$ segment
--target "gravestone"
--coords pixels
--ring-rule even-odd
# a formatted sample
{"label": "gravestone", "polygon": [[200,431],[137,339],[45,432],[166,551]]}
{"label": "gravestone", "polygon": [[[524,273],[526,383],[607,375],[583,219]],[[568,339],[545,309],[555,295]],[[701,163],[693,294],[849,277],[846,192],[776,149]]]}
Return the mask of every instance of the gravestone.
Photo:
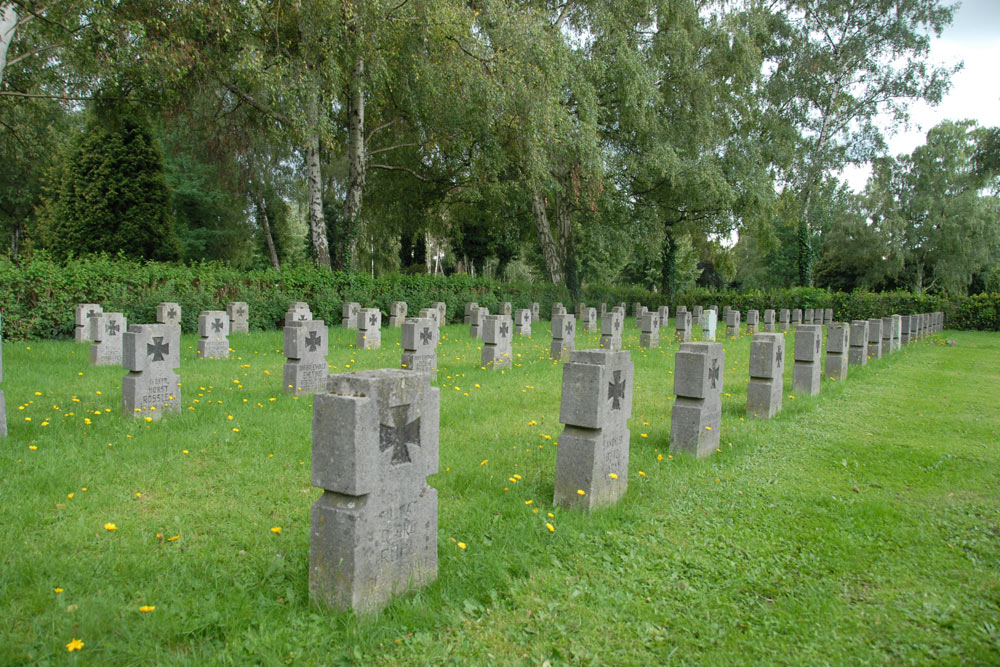
{"label": "gravestone", "polygon": [[432,308],[439,310],[439,317],[438,322],[439,326],[445,326],[447,322],[447,307],[446,303],[442,301],[432,303]]}
{"label": "gravestone", "polygon": [[623,302],[619,302],[619,303],[616,307],[621,311],[623,319],[623,323],[626,316],[626,304],[623,300]]}
{"label": "gravestone", "polygon": [[600,348],[608,350],[620,350],[622,347],[622,331],[624,327],[624,319],[620,312],[613,310],[604,314],[601,319],[601,327]]}
{"label": "gravestone", "polygon": [[122,415],[128,417],[160,419],[165,412],[179,412],[181,408],[181,390],[178,375],[173,371],[180,367],[180,329],[176,325],[159,324],[133,324],[123,336],[123,354],[122,365],[129,373],[122,379]]}
{"label": "gravestone", "polygon": [[156,309],[156,322],[181,327],[181,322],[182,310],[179,304],[175,302],[160,302]]}
{"label": "gravestone", "polygon": [[550,320],[554,318],[559,315],[566,315],[567,311],[564,305],[560,302],[555,302],[552,304],[551,311]]}
{"label": "gravestone", "polygon": [[540,317],[540,307],[538,302],[532,302],[530,309],[531,311],[531,317],[532,323],[539,321]]}
{"label": "gravestone", "polygon": [[91,317],[101,314],[103,311],[102,307],[96,304],[79,304],[74,309],[74,320],[75,324],[74,339],[76,343],[85,342],[92,342],[90,325],[89,321]]}
{"label": "gravestone", "polygon": [[646,313],[641,319],[639,326],[640,330],[640,346],[646,348],[654,348],[659,347],[659,318],[657,314],[653,313]]}
{"label": "gravestone", "polygon": [[675,309],[675,317],[683,313],[687,312],[687,307],[682,305],[683,306],[677,306]]}
{"label": "gravestone", "polygon": [[729,310],[726,314],[726,336],[729,338],[734,338],[739,335],[740,319],[740,312],[736,310]]}
{"label": "gravestone", "polygon": [[649,312],[648,308],[644,306],[640,306],[638,310],[639,314],[636,320],[636,327],[638,328],[640,327],[642,318]]}
{"label": "gravestone", "polygon": [[703,340],[711,342],[716,340],[717,322],[717,315],[716,311],[710,309],[703,312],[703,322],[702,326],[703,332]]}
{"label": "gravestone", "polygon": [[703,314],[705,309],[701,305],[697,305],[693,307],[692,311],[693,322],[696,323],[701,324]]}
{"label": "gravestone", "polygon": [[[361,309],[360,303],[356,302],[347,302],[342,305],[342,315],[341,324],[342,328],[356,330],[359,328],[358,323],[358,319]],[[312,318],[311,312],[308,319]],[[286,316],[286,322],[288,321]]]}
{"label": "gravestone", "polygon": [[479,309],[478,303],[474,302],[466,302],[465,307],[463,323],[471,325],[472,323],[474,313],[478,313]]}
{"label": "gravestone", "polygon": [[229,319],[226,311],[216,310],[205,310],[199,314],[197,330],[199,337],[197,348],[198,359],[229,359]]}
{"label": "gravestone", "polygon": [[802,309],[793,309],[791,315],[791,322],[792,328],[795,328],[802,324]]}
{"label": "gravestone", "polygon": [[436,353],[439,337],[439,330],[434,320],[428,317],[407,318],[402,325],[401,340],[403,351],[401,359],[401,367],[407,370],[436,373],[437,369],[437,357]]}
{"label": "gravestone", "polygon": [[746,326],[747,334],[753,335],[759,332],[759,310],[753,309],[748,311],[747,315]]}
{"label": "gravestone", "polygon": [[329,372],[326,357],[329,351],[329,340],[328,329],[323,320],[311,320],[290,324],[283,329],[285,362],[283,370],[283,392],[287,394],[301,395],[324,390]]}
{"label": "gravestone", "polygon": [[417,317],[430,319],[434,322],[434,326],[439,329],[441,325],[440,312],[437,308],[426,308],[420,310]]}
{"label": "gravestone", "polygon": [[512,306],[511,302],[503,302],[501,305],[501,309],[499,314],[504,315],[508,317],[512,317]]}
{"label": "gravestone", "polygon": [[404,591],[421,588],[437,577],[437,491],[427,484],[427,477],[438,472],[440,389],[429,386],[430,374],[396,369],[384,369],[330,375],[326,392],[319,392],[314,397],[312,483],[324,492],[311,508],[309,599],[323,606],[360,613],[378,610]]}
{"label": "gravestone", "polygon": [[380,310],[376,308],[362,308],[358,316],[358,325],[359,329],[356,338],[356,349],[380,349],[381,345],[381,327],[382,315]]}
{"label": "gravestone", "polygon": [[814,324],[816,323],[814,319],[815,315],[815,309],[804,309],[803,318],[803,324]]}
{"label": "gravestone", "polygon": [[823,316],[823,324],[828,326],[833,323],[833,308],[828,308],[823,311],[824,315]]}
{"label": "gravestone", "polygon": [[782,409],[784,360],[785,354],[785,338],[783,334],[773,333],[759,333],[754,335],[751,343],[749,368],[750,376],[746,412],[748,416],[767,419],[772,417]]}
{"label": "gravestone", "polygon": [[596,333],[599,331],[599,327],[597,313],[597,309],[592,307],[584,307],[581,323],[584,333]]}
{"label": "gravestone", "polygon": [[514,332],[519,335],[529,337],[531,336],[531,311],[528,309],[519,309],[515,312],[514,319]]}
{"label": "gravestone", "polygon": [[483,327],[483,344],[481,354],[481,367],[498,369],[512,367],[512,339],[513,329],[512,320],[509,315],[487,315]]}
{"label": "gravestone", "polygon": [[599,317],[602,318],[608,311],[607,304],[603,302],[602,302],[599,307]]}
{"label": "gravestone", "polygon": [[668,327],[669,323],[669,316],[670,310],[668,306],[662,306],[657,309],[657,313],[659,317],[659,322],[661,327],[664,328]]}
{"label": "gravestone", "polygon": [[582,324],[586,307],[586,304],[583,302],[577,302],[576,307],[575,315],[578,322]]}
{"label": "gravestone", "polygon": [[868,359],[868,343],[869,333],[867,320],[853,320],[851,324],[850,337],[849,364],[863,366],[867,365]]}
{"label": "gravestone", "polygon": [[90,337],[94,341],[90,347],[90,365],[121,365],[123,357],[123,336],[127,329],[126,319],[120,311],[112,313],[105,313],[89,318],[91,328]]}
{"label": "gravestone", "polygon": [[883,317],[881,319],[882,333],[881,348],[882,354],[886,355],[890,354],[894,351],[892,342],[893,338],[892,328],[893,324],[891,317]]}
{"label": "gravestone", "polygon": [[[631,416],[634,370],[629,351],[597,350],[574,351],[563,371],[560,422],[566,426],[559,438],[553,505],[589,510],[616,503],[627,491],[630,432],[626,423]],[[648,313],[645,318],[657,316]]]}
{"label": "gravestone", "polygon": [[[295,302],[290,305],[286,311],[284,325],[307,321],[312,319],[312,313],[307,303],[303,302]],[[345,323],[343,326],[348,327],[349,325]],[[356,328],[356,322],[353,326]]]}
{"label": "gravestone", "polygon": [[765,309],[763,316],[763,323],[762,327],[764,332],[769,333],[776,333],[775,318],[775,309]]}
{"label": "gravestone", "polygon": [[692,335],[692,314],[685,310],[678,309],[675,318],[675,339],[682,343],[690,342]]}
{"label": "gravestone", "polygon": [[673,405],[670,440],[670,452],[685,453],[700,458],[710,455],[718,448],[720,441],[721,419],[721,393],[723,388],[725,356],[721,343],[696,342],[681,344],[679,351],[675,354],[674,385],[675,400]]}
{"label": "gravestone", "polygon": [[891,316],[892,322],[892,348],[894,352],[901,350],[901,315],[895,314]]}
{"label": "gravestone", "polygon": [[882,349],[881,345],[882,335],[882,320],[879,318],[868,319],[869,327],[869,334],[868,355],[870,359],[880,359],[882,355]]}
{"label": "gravestone", "polygon": [[551,329],[552,333],[552,342],[550,348],[550,358],[554,360],[564,360],[568,359],[570,354],[575,348],[575,317],[568,314],[560,314],[553,317]]}
{"label": "gravestone", "polygon": [[390,315],[388,325],[391,328],[400,328],[407,316],[408,306],[405,301],[393,301],[390,307]]}
{"label": "gravestone", "polygon": [[484,318],[489,314],[487,309],[482,307],[477,307],[469,314],[470,333],[470,337],[480,339],[482,338],[482,328]]}
{"label": "gravestone", "polygon": [[786,332],[790,330],[790,310],[786,308],[780,310],[779,319],[779,331]]}
{"label": "gravestone", "polygon": [[793,387],[795,392],[811,395],[817,395],[820,391],[821,368],[822,326],[815,324],[802,324],[795,333],[793,376]]}
{"label": "gravestone", "polygon": [[[6,437],[8,433],[7,428],[5,405],[5,399],[3,390],[0,390],[0,437]],[[2,318],[0,318],[0,383],[3,379],[2,346]]]}
{"label": "gravestone", "polygon": [[827,329],[827,335],[825,369],[826,376],[833,380],[846,380],[848,375],[848,362],[850,331],[850,325],[846,323],[831,323]]}
{"label": "gravestone", "polygon": [[900,322],[900,341],[901,345],[908,345],[910,341],[910,325],[911,317],[907,315],[902,315]]}
{"label": "gravestone", "polygon": [[249,327],[248,323],[249,309],[248,304],[244,302],[229,302],[226,307],[226,311],[229,321],[230,333],[249,333]]}
{"label": "gravestone", "polygon": [[643,305],[639,302],[634,302],[632,312],[633,317],[638,321],[642,315],[642,311]]}

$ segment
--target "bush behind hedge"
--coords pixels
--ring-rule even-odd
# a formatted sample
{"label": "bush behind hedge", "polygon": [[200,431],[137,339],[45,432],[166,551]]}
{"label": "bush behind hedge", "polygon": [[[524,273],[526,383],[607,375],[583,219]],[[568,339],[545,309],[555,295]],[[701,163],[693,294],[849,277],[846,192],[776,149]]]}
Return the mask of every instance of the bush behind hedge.
{"label": "bush behind hedge", "polygon": [[[155,322],[155,306],[162,301],[177,301],[183,309],[183,330],[195,331],[198,313],[207,309],[223,309],[228,301],[246,301],[250,307],[250,325],[253,330],[277,329],[290,302],[306,301],[317,319],[339,325],[343,302],[353,301],[388,312],[392,301],[407,301],[411,316],[436,301],[446,302],[449,322],[461,319],[466,301],[474,301],[496,313],[503,301],[510,301],[514,308],[528,308],[533,301],[539,302],[543,314],[549,314],[553,303],[560,300],[572,311],[574,305],[567,289],[544,283],[506,283],[463,275],[392,275],[376,278],[365,275],[323,271],[309,266],[292,267],[280,272],[270,269],[244,272],[216,262],[188,265],[136,261],[99,255],[59,262],[41,254],[17,264],[0,260],[0,311],[5,339],[67,338],[73,335],[73,307],[80,302],[100,303],[107,312],[123,312],[130,323]],[[582,297],[589,305],[624,303],[640,302],[652,308],[665,305],[674,310],[677,304],[729,306],[741,310],[773,308],[833,308],[838,321],[919,312],[944,311],[949,328],[1000,330],[1000,293],[950,298],[904,292],[872,293],[867,292],[833,293],[811,287],[737,293],[703,289],[694,290],[667,304],[661,295],[631,286],[588,285]]]}

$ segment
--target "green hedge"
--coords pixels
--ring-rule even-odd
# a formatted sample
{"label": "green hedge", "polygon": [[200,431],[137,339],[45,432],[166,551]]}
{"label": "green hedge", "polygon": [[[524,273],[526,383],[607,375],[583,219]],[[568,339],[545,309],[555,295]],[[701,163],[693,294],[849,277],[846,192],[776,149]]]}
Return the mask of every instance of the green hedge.
{"label": "green hedge", "polygon": [[[387,313],[393,300],[406,301],[412,314],[436,301],[445,301],[450,322],[462,317],[465,302],[474,300],[494,313],[505,300],[517,308],[528,307],[532,301],[539,301],[543,315],[550,313],[552,302],[561,301],[572,311],[573,301],[565,288],[545,284],[507,283],[466,276],[393,275],[374,279],[363,274],[332,273],[305,266],[282,270],[242,271],[216,263],[189,265],[138,262],[119,258],[95,257],[58,262],[43,255],[15,264],[0,260],[0,311],[5,339],[67,338],[73,335],[73,307],[80,302],[100,303],[106,311],[121,311],[132,323],[155,321],[155,306],[162,301],[176,301],[182,306],[184,331],[194,331],[200,310],[223,308],[228,301],[246,301],[250,307],[250,326],[257,331],[279,327],[288,306],[293,301],[308,301],[316,318],[339,325],[342,303],[352,300]],[[657,294],[633,287],[592,285],[585,288],[583,298],[590,305],[640,302],[649,307],[668,306],[673,310],[678,303],[727,306],[741,310],[773,308],[833,308],[838,320],[878,317],[896,313],[944,311],[948,328],[1000,330],[1000,294],[949,298],[903,292],[880,293],[832,293],[810,287],[740,293],[695,290],[668,304]]]}

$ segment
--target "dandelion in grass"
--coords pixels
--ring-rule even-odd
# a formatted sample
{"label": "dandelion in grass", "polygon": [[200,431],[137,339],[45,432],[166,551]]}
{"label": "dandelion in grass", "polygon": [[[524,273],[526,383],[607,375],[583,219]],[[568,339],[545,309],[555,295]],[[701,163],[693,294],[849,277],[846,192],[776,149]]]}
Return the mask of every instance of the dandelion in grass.
{"label": "dandelion in grass", "polygon": [[73,638],[70,642],[66,644],[66,648],[68,652],[78,651],[82,649],[85,645],[83,641],[75,638]]}
{"label": "dandelion in grass", "polygon": [[646,474],[644,471],[640,470],[639,472],[638,470],[638,475],[643,477],[647,475]]}
{"label": "dandelion in grass", "polygon": [[63,591],[63,589],[58,587],[57,587],[53,589],[55,594],[61,594]]}
{"label": "dandelion in grass", "polygon": [[175,535],[175,536],[170,537],[165,541],[169,542],[173,542],[178,540],[179,539],[179,535]]}
{"label": "dandelion in grass", "polygon": [[282,527],[278,526],[275,526],[270,529],[270,531],[275,534],[280,534],[282,531]]}
{"label": "dandelion in grass", "polygon": [[662,461],[663,457],[662,453],[657,455],[657,461]]}
{"label": "dandelion in grass", "polygon": [[555,532],[555,528],[552,523],[547,522],[545,525],[549,532]]}
{"label": "dandelion in grass", "polygon": [[139,607],[139,611],[143,613],[147,613],[151,612],[155,610],[155,606],[151,605],[144,605]]}
{"label": "dandelion in grass", "polygon": [[116,524],[111,522],[104,523],[104,527],[106,531],[113,531],[117,530],[117,528]]}
{"label": "dandelion in grass", "polygon": [[464,550],[468,547],[467,546],[466,543],[462,542],[458,542],[457,545],[459,549]]}

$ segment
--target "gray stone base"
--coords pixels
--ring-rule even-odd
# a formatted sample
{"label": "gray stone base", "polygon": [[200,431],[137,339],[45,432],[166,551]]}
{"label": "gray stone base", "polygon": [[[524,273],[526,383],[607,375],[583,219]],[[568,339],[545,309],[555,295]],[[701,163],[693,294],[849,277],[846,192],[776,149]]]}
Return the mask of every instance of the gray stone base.
{"label": "gray stone base", "polygon": [[342,318],[341,326],[346,329],[352,329],[357,330],[358,328],[356,318]]}
{"label": "gray stone base", "polygon": [[158,420],[166,412],[181,412],[181,391],[178,374],[170,372],[151,375],[148,370],[141,372],[131,372],[122,379],[122,416],[140,418],[151,417]]}
{"label": "gray stone base", "polygon": [[285,394],[298,395],[306,394],[325,389],[329,371],[326,361],[321,363],[299,360],[290,360],[285,363],[283,370],[283,382],[282,389]]}
{"label": "gray stone base", "polygon": [[620,336],[603,335],[600,338],[600,348],[608,350],[618,350],[622,349],[621,338]]}
{"label": "gray stone base", "polygon": [[676,397],[673,405],[670,441],[670,452],[682,453],[701,458],[711,455],[719,446],[721,425],[721,400],[717,397],[706,399],[697,399],[682,397]]}
{"label": "gray stone base", "polygon": [[869,343],[868,348],[868,355],[870,359],[881,359],[882,355],[882,347],[881,343]]}
{"label": "gray stone base", "polygon": [[401,327],[406,318],[405,316],[390,316],[388,322],[389,327],[397,328]]}
{"label": "gray stone base", "polygon": [[575,341],[568,339],[553,339],[550,348],[550,358],[554,360],[568,360],[571,352],[575,349]]}
{"label": "gray stone base", "polygon": [[228,339],[212,339],[200,338],[197,345],[198,359],[229,359],[229,343]]}
{"label": "gray stone base", "polygon": [[7,428],[4,391],[0,390],[0,437],[6,437],[8,432]]}
{"label": "gray stone base", "polygon": [[770,333],[775,333],[775,325],[772,323],[765,323],[763,326],[763,332]]}
{"label": "gray stone base", "polygon": [[[585,429],[567,425],[559,438],[554,497],[553,504],[570,508],[580,508],[589,510],[616,503],[627,491],[629,448],[629,429]],[[578,490],[584,490],[584,495],[579,495]]]}
{"label": "gray stone base", "polygon": [[783,381],[781,377],[773,379],[750,378],[748,386],[747,416],[766,419],[774,416],[782,409]]}
{"label": "gray stone base", "polygon": [[483,344],[481,358],[481,366],[494,369],[505,368],[511,368],[512,364],[512,351],[509,346],[503,347],[496,345]]}
{"label": "gray stone base", "polygon": [[849,364],[863,366],[867,365],[868,357],[867,347],[858,347],[852,346],[849,350]]}
{"label": "gray stone base", "polygon": [[640,334],[640,346],[646,348],[655,348],[659,347],[659,333],[650,333],[644,332]]}
{"label": "gray stone base", "polygon": [[482,337],[482,327],[479,325],[470,325],[470,338],[474,338],[481,339]]}
{"label": "gray stone base", "polygon": [[848,359],[846,354],[837,354],[827,353],[826,358],[825,375],[834,380],[843,380],[847,379],[848,371]]}
{"label": "gray stone base", "polygon": [[532,333],[530,324],[526,325],[515,325],[514,330],[515,333],[522,336],[531,337]]}
{"label": "gray stone base", "polygon": [[401,359],[401,369],[436,373],[437,369],[437,359],[436,354],[420,354],[413,352],[407,352],[403,351]]}
{"label": "gray stone base", "polygon": [[584,322],[582,330],[586,333],[599,333],[599,325],[597,321],[593,321],[591,322]]}
{"label": "gray stone base", "polygon": [[356,338],[356,349],[380,349],[381,345],[381,329],[361,330],[359,328]]}
{"label": "gray stone base", "polygon": [[820,392],[821,369],[819,360],[809,362],[795,361],[793,369],[793,388],[796,393],[810,395],[818,395]]}
{"label": "gray stone base", "polygon": [[437,491],[426,486],[410,500],[410,494],[394,489],[387,493],[350,496],[327,491],[312,505],[311,518],[309,585],[310,598],[319,604],[341,610],[352,609],[357,612],[373,612],[386,605],[395,595],[428,585],[437,578]]}
{"label": "gray stone base", "polygon": [[739,333],[738,327],[732,327],[726,326],[726,338],[733,338],[738,337]]}
{"label": "gray stone base", "polygon": [[243,320],[230,320],[230,333],[249,333],[248,321]]}
{"label": "gray stone base", "polygon": [[93,340],[89,333],[89,326],[76,326],[74,332],[74,338],[75,342],[79,343],[86,342],[90,342]]}
{"label": "gray stone base", "polygon": [[123,336],[115,336],[107,341],[99,343],[92,343],[90,347],[90,365],[108,365],[119,366],[122,364],[123,340]]}

